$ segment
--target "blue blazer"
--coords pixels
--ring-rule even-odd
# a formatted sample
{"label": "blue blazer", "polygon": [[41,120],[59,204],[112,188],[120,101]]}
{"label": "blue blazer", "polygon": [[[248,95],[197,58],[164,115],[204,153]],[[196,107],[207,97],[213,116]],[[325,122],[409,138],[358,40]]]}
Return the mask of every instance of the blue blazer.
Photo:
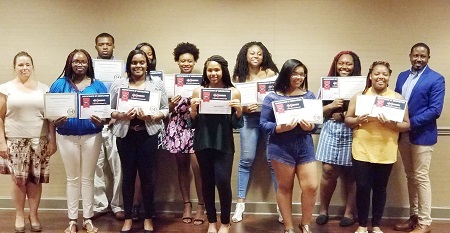
{"label": "blue blazer", "polygon": [[[434,145],[437,141],[437,124],[436,120],[440,117],[443,107],[445,92],[445,80],[442,75],[434,71],[427,66],[420,77],[420,78],[412,90],[411,95],[408,101],[408,105],[411,130],[410,128],[409,134],[411,143],[417,145]],[[402,88],[410,73],[410,69],[399,74],[396,84],[395,91],[403,95]]]}

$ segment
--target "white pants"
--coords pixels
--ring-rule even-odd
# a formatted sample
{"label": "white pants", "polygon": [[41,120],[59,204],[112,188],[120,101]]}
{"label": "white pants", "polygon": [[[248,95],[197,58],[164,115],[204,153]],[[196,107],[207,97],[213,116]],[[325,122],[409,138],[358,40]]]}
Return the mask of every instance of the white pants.
{"label": "white pants", "polygon": [[[106,124],[102,131],[102,144],[98,160],[96,166],[94,181],[94,212],[106,212],[108,207],[109,201],[106,192],[110,188],[106,188],[107,184],[112,184],[111,210],[115,213],[119,211],[123,211],[122,188],[122,175],[121,164],[116,145],[116,138]],[[109,164],[110,171],[105,170],[105,162]]]}
{"label": "white pants", "polygon": [[90,218],[93,216],[94,182],[93,183],[96,163],[97,162],[101,144],[101,133],[94,134],[79,136],[69,136],[57,134],[57,143],[65,168],[67,179],[67,195],[68,215],[69,219],[77,219],[79,206],[80,192],[81,194],[83,209],[83,218]]}

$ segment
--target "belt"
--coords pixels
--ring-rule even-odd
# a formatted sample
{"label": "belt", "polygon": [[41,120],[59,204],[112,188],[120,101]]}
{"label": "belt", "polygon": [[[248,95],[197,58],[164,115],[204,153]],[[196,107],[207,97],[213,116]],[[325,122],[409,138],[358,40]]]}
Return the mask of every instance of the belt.
{"label": "belt", "polygon": [[135,125],[136,126],[131,126],[129,127],[129,131],[137,131],[135,132],[145,130],[146,128],[145,126]]}

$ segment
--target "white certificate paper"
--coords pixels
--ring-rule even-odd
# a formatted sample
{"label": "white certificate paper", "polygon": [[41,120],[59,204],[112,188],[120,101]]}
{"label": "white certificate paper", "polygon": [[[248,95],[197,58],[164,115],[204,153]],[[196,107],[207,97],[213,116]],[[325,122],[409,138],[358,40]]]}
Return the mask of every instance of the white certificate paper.
{"label": "white certificate paper", "polygon": [[194,90],[198,87],[200,87],[202,80],[202,75],[200,74],[175,74],[175,75],[174,96],[179,95],[182,97],[187,97],[185,98],[191,97]]}
{"label": "white certificate paper", "polygon": [[403,122],[407,101],[405,100],[398,99],[379,96],[373,96],[361,95],[357,97],[355,113],[356,116],[367,114],[372,117],[376,117],[380,114],[382,114],[388,119],[392,121],[399,122]]}
{"label": "white certificate paper", "polygon": [[94,68],[95,78],[103,82],[114,82],[115,79],[121,78],[123,73],[124,73],[124,61],[122,60],[115,60],[97,59],[93,59],[93,64]]}
{"label": "white certificate paper", "polygon": [[77,93],[44,93],[44,117],[48,119],[53,119],[65,116],[69,118],[77,118]]}
{"label": "white certificate paper", "polygon": [[392,121],[399,122],[403,122],[404,115],[405,113],[405,109],[407,104],[406,100],[395,99],[393,98],[388,98],[380,96],[376,96],[375,103],[373,106],[372,111],[372,115],[373,115],[377,116],[380,112],[381,113],[388,119]]}
{"label": "white certificate paper", "polygon": [[232,93],[230,89],[222,88],[201,88],[201,102],[199,108],[199,114],[231,114],[231,108],[230,104],[231,98]]}
{"label": "white certificate paper", "polygon": [[168,98],[172,98],[174,95],[174,91],[175,75],[173,74],[165,74],[164,77],[164,84],[167,95]]}
{"label": "white certificate paper", "polygon": [[80,94],[79,97],[79,106],[79,119],[88,119],[93,115],[94,115],[100,118],[110,118],[111,110],[111,100],[109,92],[104,94]]}
{"label": "white certificate paper", "polygon": [[355,94],[364,90],[366,83],[366,76],[350,76],[348,77],[321,77],[321,96],[322,100],[333,100],[337,98],[342,98],[346,100],[350,100]]}
{"label": "white certificate paper", "polygon": [[153,77],[157,77],[161,79],[163,82],[164,80],[164,75],[163,71],[159,70],[153,70],[155,71],[150,71],[150,76]]}
{"label": "white certificate paper", "polygon": [[146,115],[154,115],[158,113],[160,107],[160,103],[161,93],[157,91],[152,91],[152,92],[145,90],[130,89],[126,88],[120,88],[117,103],[117,111],[122,112],[126,112],[133,108],[137,109],[138,108],[142,108],[142,109]]}
{"label": "white certificate paper", "polygon": [[241,97],[241,105],[244,106],[249,106],[247,105],[258,103],[257,94],[257,83],[255,82],[249,82],[247,83],[234,83],[235,87],[240,91]]}
{"label": "white certificate paper", "polygon": [[275,81],[259,81],[261,82],[257,82],[257,100],[259,104],[262,104],[264,99],[269,93],[274,91]]}
{"label": "white certificate paper", "polygon": [[323,122],[323,116],[322,101],[314,99],[292,98],[293,99],[280,100],[272,102],[273,109],[277,125],[289,124],[293,121],[305,120],[306,122],[320,124]]}

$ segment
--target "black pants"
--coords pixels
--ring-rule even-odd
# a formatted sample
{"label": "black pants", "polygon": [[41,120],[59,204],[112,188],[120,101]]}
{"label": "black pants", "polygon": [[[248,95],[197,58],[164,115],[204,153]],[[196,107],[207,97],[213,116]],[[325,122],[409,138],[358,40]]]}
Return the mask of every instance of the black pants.
{"label": "black pants", "polygon": [[233,162],[233,154],[226,154],[214,149],[207,149],[200,151],[196,151],[196,154],[200,169],[202,182],[202,191],[205,203],[205,209],[206,207],[208,221],[211,223],[217,222],[215,203],[215,186],[217,186],[220,201],[221,215],[221,224],[230,224],[230,218],[232,198],[231,181],[231,177]]}
{"label": "black pants", "polygon": [[154,193],[153,186],[154,188],[153,179],[153,167],[156,154],[158,140],[158,136],[156,135],[149,136],[146,130],[140,131],[129,131],[125,138],[121,138],[117,137],[116,141],[120,159],[121,161],[121,166],[123,174],[122,191],[125,216],[125,219],[132,219],[132,210],[136,175],[138,170],[141,183],[141,189],[145,213],[145,219],[151,219],[154,212],[153,205]]}
{"label": "black pants", "polygon": [[370,207],[371,192],[373,193],[372,198],[372,227],[379,227],[383,214],[386,201],[386,189],[393,164],[379,164],[359,161],[353,160],[353,165],[357,188],[356,199],[357,208],[359,221],[359,225],[363,227],[367,227],[369,209]]}

